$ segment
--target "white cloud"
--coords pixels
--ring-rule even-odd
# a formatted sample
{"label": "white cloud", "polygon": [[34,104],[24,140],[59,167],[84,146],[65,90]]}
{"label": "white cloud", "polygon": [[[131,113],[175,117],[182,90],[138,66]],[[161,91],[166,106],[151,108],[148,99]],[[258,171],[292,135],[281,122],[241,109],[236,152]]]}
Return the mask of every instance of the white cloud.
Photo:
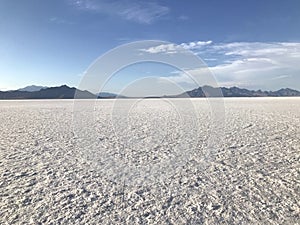
{"label": "white cloud", "polygon": [[[211,59],[212,57],[213,65],[208,66],[210,70],[215,76],[220,86],[237,86],[257,89],[259,88],[272,90],[287,87],[295,88],[300,90],[300,43],[294,43],[276,42],[272,43],[254,42],[213,43],[211,41],[204,41],[200,42],[194,42],[184,43],[177,45],[173,44],[161,45],[142,50],[152,54],[156,53],[175,54],[184,48],[193,51],[201,57]],[[184,82],[188,83],[191,79],[181,74],[169,76],[175,82]],[[195,69],[186,71],[195,76],[203,76],[203,68],[201,69]]]}
{"label": "white cloud", "polygon": [[234,56],[234,59],[226,63],[220,63],[220,64],[210,68],[221,81],[241,82],[242,81],[250,86],[265,86],[266,88],[273,89],[279,88],[283,86],[291,86],[300,90],[299,78],[300,74],[300,43],[256,43],[243,43],[239,43],[219,44],[213,47],[217,51],[224,51],[225,56]]}
{"label": "white cloud", "polygon": [[133,1],[129,1],[113,0],[115,1],[101,0],[98,1],[94,0],[69,0],[70,4],[80,10],[93,11],[91,12],[106,14],[112,16],[117,16],[121,18],[143,24],[151,24],[167,15],[170,11],[168,7],[159,4],[154,2],[147,2]]}
{"label": "white cloud", "polygon": [[168,44],[164,44],[148,48],[149,49],[141,49],[141,51],[153,54],[161,53],[168,54],[173,54],[181,52],[185,50],[196,50],[208,45],[212,44],[212,41],[196,41],[198,42],[194,42],[182,43],[178,45],[173,43]]}
{"label": "white cloud", "polygon": [[177,53],[178,49],[178,46],[175,44],[162,44],[164,45],[160,45],[153,47],[151,47],[147,49],[141,49],[141,51],[153,54],[161,53],[172,54]]}

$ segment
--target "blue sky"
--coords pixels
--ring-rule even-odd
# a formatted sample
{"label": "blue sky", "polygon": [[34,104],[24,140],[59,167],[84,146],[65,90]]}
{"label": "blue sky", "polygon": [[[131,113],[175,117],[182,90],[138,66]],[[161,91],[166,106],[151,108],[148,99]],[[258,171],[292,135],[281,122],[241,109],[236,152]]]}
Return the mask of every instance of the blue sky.
{"label": "blue sky", "polygon": [[[256,89],[277,89],[281,87],[288,87],[300,89],[300,0],[279,1],[275,0],[230,1],[204,0],[179,1],[170,0],[152,1],[130,0],[53,0],[49,1],[29,0],[24,1],[10,0],[0,0],[0,90],[10,90],[33,84],[51,86],[65,84],[77,87],[85,71],[94,60],[107,51],[119,45],[140,40],[160,40],[172,42],[175,46],[167,46],[159,50],[167,54],[178,45],[194,52],[202,58],[215,75],[220,86],[238,86]],[[183,78],[179,72],[175,77],[173,70],[153,65],[141,74],[141,65],[123,71],[129,78],[127,82],[149,73],[164,77],[169,75],[174,81],[188,85],[189,81]],[[107,91],[119,91],[121,78],[107,87]],[[197,69],[190,72],[197,74]]]}

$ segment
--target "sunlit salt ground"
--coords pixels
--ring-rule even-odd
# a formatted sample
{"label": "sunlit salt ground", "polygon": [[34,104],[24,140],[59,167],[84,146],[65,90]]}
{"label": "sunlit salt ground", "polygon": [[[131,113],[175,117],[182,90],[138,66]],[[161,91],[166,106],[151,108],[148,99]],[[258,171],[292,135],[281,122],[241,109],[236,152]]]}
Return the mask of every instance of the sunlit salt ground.
{"label": "sunlit salt ground", "polygon": [[68,100],[28,101],[0,101],[0,224],[297,224],[300,220],[299,214],[300,190],[299,182],[300,130],[300,98],[237,98],[224,100],[225,118],[212,122],[211,118],[214,113],[206,99],[192,99],[193,110],[189,100],[172,100],[173,102],[151,99],[138,102],[134,100],[107,100],[99,101],[91,108],[82,106],[73,108],[73,101]]}

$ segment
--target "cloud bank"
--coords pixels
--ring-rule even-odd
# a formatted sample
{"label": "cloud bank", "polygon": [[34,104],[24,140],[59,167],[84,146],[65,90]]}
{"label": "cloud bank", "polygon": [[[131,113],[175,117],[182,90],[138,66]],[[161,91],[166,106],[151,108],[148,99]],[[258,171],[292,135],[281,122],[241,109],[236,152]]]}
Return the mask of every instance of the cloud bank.
{"label": "cloud bank", "polygon": [[[152,54],[174,54],[179,52],[183,49],[191,50],[206,62],[210,70],[215,76],[220,86],[238,86],[248,88],[273,90],[283,87],[290,87],[300,90],[300,43],[278,42],[266,43],[268,42],[243,42],[221,43],[214,43],[211,41],[197,41],[188,43],[159,45],[148,49],[142,49],[142,51]],[[175,76],[173,75],[169,77],[171,81],[186,83],[192,82],[186,75],[179,73]],[[199,76],[203,73],[203,69],[196,69],[188,70],[192,75]]]}

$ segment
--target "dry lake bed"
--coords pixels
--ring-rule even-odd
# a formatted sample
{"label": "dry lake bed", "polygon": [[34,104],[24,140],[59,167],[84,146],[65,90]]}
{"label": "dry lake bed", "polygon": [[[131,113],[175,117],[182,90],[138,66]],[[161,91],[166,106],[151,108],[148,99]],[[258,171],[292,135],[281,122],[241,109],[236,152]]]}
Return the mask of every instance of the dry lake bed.
{"label": "dry lake bed", "polygon": [[[300,98],[226,98],[222,107],[211,110],[211,104],[204,99],[177,99],[169,100],[149,99],[141,101],[133,100],[102,100],[93,103],[92,111],[89,107],[74,107],[73,100],[0,101],[0,224],[248,224],[299,224],[300,218]],[[214,121],[210,121],[214,114],[222,117]],[[83,105],[88,103],[82,100]]]}

